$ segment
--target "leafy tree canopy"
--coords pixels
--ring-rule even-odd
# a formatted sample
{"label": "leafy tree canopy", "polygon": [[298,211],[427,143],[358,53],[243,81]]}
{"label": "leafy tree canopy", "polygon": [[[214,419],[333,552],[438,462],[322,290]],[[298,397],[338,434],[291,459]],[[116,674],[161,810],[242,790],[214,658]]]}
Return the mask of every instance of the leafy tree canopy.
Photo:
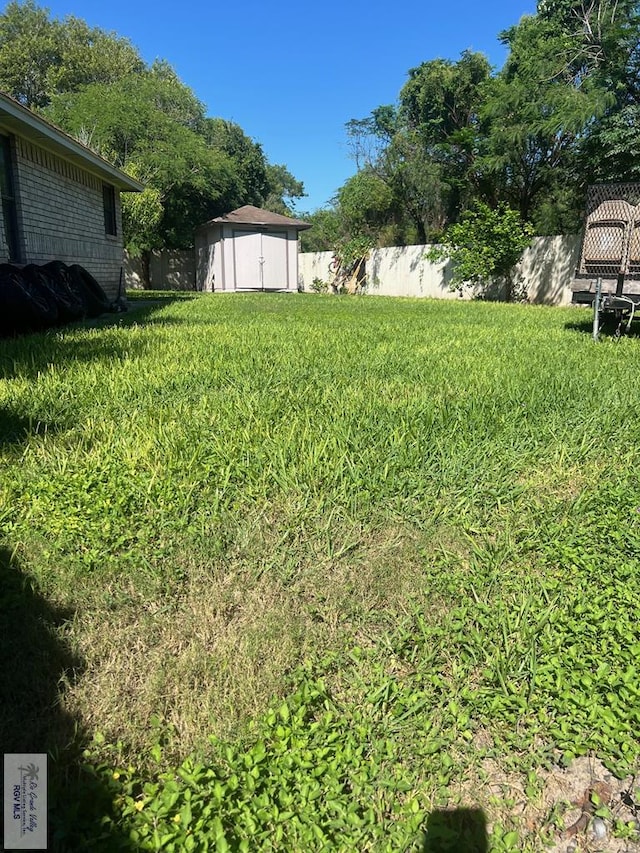
{"label": "leafy tree canopy", "polygon": [[45,107],[55,93],[74,91],[91,82],[112,82],[132,72],[142,72],[144,64],[134,46],[126,39],[97,28],[92,28],[79,18],[69,17],[63,22],[51,19],[47,10],[37,6],[34,0],[27,0],[23,3],[11,1],[0,16],[0,88],[28,107]]}

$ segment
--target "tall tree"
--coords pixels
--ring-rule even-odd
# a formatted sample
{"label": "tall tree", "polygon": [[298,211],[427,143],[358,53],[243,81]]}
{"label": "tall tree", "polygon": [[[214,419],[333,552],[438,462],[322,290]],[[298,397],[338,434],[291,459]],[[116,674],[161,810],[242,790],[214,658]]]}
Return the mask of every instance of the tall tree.
{"label": "tall tree", "polygon": [[8,93],[29,108],[41,108],[47,105],[56,93],[76,91],[86,83],[115,81],[133,72],[141,72],[145,65],[134,46],[126,39],[97,28],[92,28],[79,18],[69,17],[62,22],[51,18],[47,10],[37,6],[34,0],[19,3],[12,0],[0,16],[0,89]]}
{"label": "tall tree", "polygon": [[203,135],[209,147],[223,152],[233,160],[241,186],[241,194],[245,204],[261,205],[271,191],[268,175],[268,164],[261,145],[247,136],[238,124],[219,118],[207,118],[204,122]]}
{"label": "tall tree", "polygon": [[180,248],[192,246],[195,228],[204,221],[246,203],[286,207],[286,202],[304,195],[304,188],[284,166],[268,164],[260,145],[246,136],[238,125],[219,118],[205,118],[205,107],[166,61],[158,60],[148,67],[128,39],[89,26],[84,20],[71,16],[59,21],[31,0],[11,1],[0,16],[0,87],[28,107],[38,109],[59,126],[121,168],[147,183],[147,190],[139,196],[123,198],[124,243],[133,252],[146,253],[157,247]]}
{"label": "tall tree", "polygon": [[51,92],[50,73],[61,65],[62,49],[59,26],[49,19],[47,10],[38,8],[34,0],[26,0],[25,4],[10,1],[0,17],[0,88],[29,108],[45,106],[48,102]]}
{"label": "tall tree", "polygon": [[518,209],[525,218],[533,221],[539,233],[572,232],[579,226],[586,184],[597,179],[624,180],[640,174],[636,158],[638,147],[629,128],[637,117],[638,89],[638,4],[629,0],[591,0],[587,3],[568,0],[550,0],[539,4],[538,15],[524,17],[519,24],[501,35],[510,52],[504,67],[493,81],[484,114],[488,122],[486,169],[496,181],[499,196]]}
{"label": "tall tree", "polygon": [[497,196],[519,211],[527,222],[536,218],[536,206],[541,198],[552,190],[556,182],[564,178],[563,169],[582,134],[594,115],[602,112],[606,105],[606,93],[584,80],[576,80],[567,61],[565,39],[552,22],[531,16],[523,18],[519,25],[505,32],[501,38],[511,51],[504,67],[491,82],[482,114],[486,122],[486,144],[482,167],[495,183]]}
{"label": "tall tree", "polygon": [[475,169],[484,87],[490,75],[490,65],[482,54],[465,51],[457,62],[441,59],[428,61],[409,71],[409,79],[400,92],[398,107],[380,106],[368,118],[348,122],[347,130],[358,166],[374,170],[388,185],[396,200],[396,221],[398,208],[405,212],[404,236],[422,242],[437,234],[454,218],[476,190],[480,177]]}
{"label": "tall tree", "polygon": [[[224,150],[211,147],[199,130],[204,122],[203,107],[188,87],[184,86],[166,65],[160,64],[111,84],[97,83],[86,86],[80,91],[54,97],[46,111],[51,119],[75,135],[84,137],[85,141],[121,168],[134,172],[158,192],[163,209],[151,247],[181,248],[192,245],[194,232],[198,224],[241,204],[245,197],[245,189],[238,165]],[[147,244],[151,237],[145,231]]]}

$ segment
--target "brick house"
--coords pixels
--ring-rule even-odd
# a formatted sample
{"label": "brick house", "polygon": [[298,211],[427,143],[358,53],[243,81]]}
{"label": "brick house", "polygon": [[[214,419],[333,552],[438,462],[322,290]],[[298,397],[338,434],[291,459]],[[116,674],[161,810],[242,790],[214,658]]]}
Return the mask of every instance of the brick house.
{"label": "brick house", "polygon": [[92,151],[5,94],[0,93],[0,192],[2,203],[0,222],[0,262],[43,264],[55,260],[83,266],[100,284],[110,299],[117,295],[123,261],[123,246],[120,195],[121,191],[141,191],[143,186]]}

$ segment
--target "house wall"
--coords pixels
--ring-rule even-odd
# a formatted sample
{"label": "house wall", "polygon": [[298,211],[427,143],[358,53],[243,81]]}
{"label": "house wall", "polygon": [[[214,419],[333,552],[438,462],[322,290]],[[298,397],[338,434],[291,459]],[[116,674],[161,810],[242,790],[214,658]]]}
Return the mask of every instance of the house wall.
{"label": "house wall", "polygon": [[[14,137],[17,210],[20,243],[25,262],[40,264],[53,260],[60,260],[68,264],[79,264],[88,270],[100,284],[110,298],[116,298],[123,261],[122,226],[119,190],[115,189],[117,236],[105,235],[102,181],[89,172],[58,157],[20,137]],[[7,257],[6,242],[3,229],[0,255]]]}

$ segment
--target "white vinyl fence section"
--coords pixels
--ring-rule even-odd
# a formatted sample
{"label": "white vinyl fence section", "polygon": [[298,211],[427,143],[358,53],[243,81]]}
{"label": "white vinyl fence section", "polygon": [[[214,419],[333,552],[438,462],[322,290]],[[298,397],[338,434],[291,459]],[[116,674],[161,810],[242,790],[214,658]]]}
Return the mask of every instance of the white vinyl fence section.
{"label": "white vinyl fence section", "polygon": [[531,246],[525,250],[516,270],[525,286],[529,302],[537,304],[562,305],[571,305],[572,294],[571,285],[580,259],[581,235],[557,236],[535,238]]}
{"label": "white vinyl fence section", "polygon": [[[195,252],[193,250],[175,251],[164,250],[151,252],[149,271],[150,275],[151,290],[174,290],[191,291],[195,290],[196,278]],[[125,250],[123,264],[125,284],[127,289],[144,289],[141,258],[131,258]]]}
{"label": "white vinyl fence section", "polygon": [[[366,292],[373,295],[438,298],[443,299],[473,298],[478,292],[466,288],[463,295],[449,289],[450,267],[448,263],[433,264],[424,257],[430,246],[419,245],[376,249],[371,252],[366,264],[367,281]],[[539,304],[566,305],[571,303],[571,283],[579,258],[580,236],[536,237],[530,247],[526,249],[514,272],[514,280],[517,288],[525,293],[528,301]],[[299,256],[299,290],[312,291],[315,278],[328,284],[334,279],[329,267],[333,256],[331,252],[304,253]],[[500,282],[495,282],[486,295],[498,299],[503,291]]]}

